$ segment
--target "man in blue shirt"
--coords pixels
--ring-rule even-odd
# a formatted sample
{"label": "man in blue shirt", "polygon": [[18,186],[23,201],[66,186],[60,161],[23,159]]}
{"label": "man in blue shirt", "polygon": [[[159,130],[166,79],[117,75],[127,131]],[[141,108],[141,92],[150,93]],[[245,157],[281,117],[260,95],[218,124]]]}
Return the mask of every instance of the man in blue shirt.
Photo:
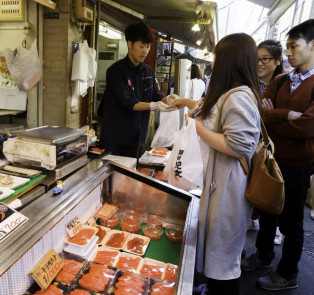
{"label": "man in blue shirt", "polygon": [[106,89],[104,95],[104,101],[101,132],[100,139],[100,146],[116,155],[139,158],[139,147],[145,144],[150,114],[150,110],[170,111],[174,109],[167,109],[167,97],[160,93],[153,68],[143,62],[149,52],[151,44],[153,41],[153,35],[147,24],[141,22],[129,25],[125,30],[125,37],[127,42],[128,52],[127,56],[123,59],[118,61],[108,68],[106,75]]}

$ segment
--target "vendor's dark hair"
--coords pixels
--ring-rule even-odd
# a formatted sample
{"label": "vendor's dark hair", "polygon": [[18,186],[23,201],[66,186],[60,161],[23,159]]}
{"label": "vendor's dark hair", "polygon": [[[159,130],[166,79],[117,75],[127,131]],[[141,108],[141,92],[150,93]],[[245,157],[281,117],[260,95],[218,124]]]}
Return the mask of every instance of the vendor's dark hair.
{"label": "vendor's dark hair", "polygon": [[257,72],[257,48],[254,39],[245,33],[229,34],[219,41],[214,50],[215,56],[215,60],[212,74],[209,86],[201,112],[201,118],[204,119],[211,115],[212,108],[222,95],[233,88],[243,85],[248,86],[252,91],[257,99],[260,112],[261,113],[260,93],[259,82]]}
{"label": "vendor's dark hair", "polygon": [[276,61],[280,61],[280,65],[277,66],[273,74],[272,79],[276,76],[282,73],[283,73],[282,55],[282,51],[283,49],[281,43],[278,41],[270,39],[263,41],[258,45],[258,49],[263,48],[265,48]]}
{"label": "vendor's dark hair", "polygon": [[314,39],[314,19],[310,19],[290,29],[287,35],[290,39],[296,40],[300,38],[301,38],[305,39],[307,43]]}
{"label": "vendor's dark hair", "polygon": [[197,64],[192,64],[191,67],[191,79],[197,78],[198,79],[202,79],[202,75],[199,67]]}
{"label": "vendor's dark hair", "polygon": [[152,43],[154,39],[153,34],[148,24],[147,24],[142,21],[137,23],[131,24],[125,28],[125,37],[126,41],[130,41],[133,43],[138,41],[142,41],[144,43]]}

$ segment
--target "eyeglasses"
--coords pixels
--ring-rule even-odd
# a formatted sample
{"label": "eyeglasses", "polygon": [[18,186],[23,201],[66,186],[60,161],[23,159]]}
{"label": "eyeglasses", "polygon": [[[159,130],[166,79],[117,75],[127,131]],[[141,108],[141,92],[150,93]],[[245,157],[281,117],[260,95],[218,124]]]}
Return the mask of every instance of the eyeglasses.
{"label": "eyeglasses", "polygon": [[264,64],[269,64],[272,59],[276,59],[273,57],[269,58],[271,57],[264,57],[262,58],[258,58],[257,62],[259,62],[259,60],[262,64],[266,65]]}

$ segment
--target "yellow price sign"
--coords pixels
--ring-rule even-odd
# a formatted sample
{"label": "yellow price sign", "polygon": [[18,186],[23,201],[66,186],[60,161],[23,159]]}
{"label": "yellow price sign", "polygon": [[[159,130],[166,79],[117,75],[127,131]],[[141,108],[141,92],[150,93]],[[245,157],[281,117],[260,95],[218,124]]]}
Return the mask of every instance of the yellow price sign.
{"label": "yellow price sign", "polygon": [[62,268],[64,264],[63,260],[59,256],[54,249],[53,249],[48,252],[45,255],[35,266],[29,273],[42,289],[47,289],[50,284],[55,277]]}

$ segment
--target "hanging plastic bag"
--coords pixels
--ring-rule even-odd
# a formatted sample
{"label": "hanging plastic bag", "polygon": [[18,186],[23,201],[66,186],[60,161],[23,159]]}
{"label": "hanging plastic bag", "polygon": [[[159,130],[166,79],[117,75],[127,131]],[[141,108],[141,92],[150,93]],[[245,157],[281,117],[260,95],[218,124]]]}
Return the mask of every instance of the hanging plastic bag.
{"label": "hanging plastic bag", "polygon": [[184,125],[175,139],[174,145],[168,161],[164,169],[164,172],[168,180],[169,184],[187,191],[197,188],[202,188],[203,184],[203,162],[200,147],[199,138],[196,132],[195,120],[189,118],[187,126]]}
{"label": "hanging plastic bag", "polygon": [[96,76],[97,68],[96,55],[96,51],[93,49],[88,47],[88,43],[85,39],[84,42],[80,44],[79,50],[73,55],[72,70],[71,77],[71,81],[73,81],[73,90],[72,92],[73,96],[85,96],[89,87],[93,87]]}
{"label": "hanging plastic bag", "polygon": [[177,109],[176,111],[168,112],[161,112],[160,115],[160,124],[155,134],[151,144],[151,148],[166,147],[172,146],[174,142],[175,135],[179,130],[179,112]]}
{"label": "hanging plastic bag", "polygon": [[42,73],[41,67],[36,45],[36,41],[34,41],[29,51],[28,49],[22,47],[18,47],[13,53],[10,49],[5,49],[4,52],[9,71],[14,81],[20,90],[27,91],[33,87],[34,85],[38,83],[41,77]]}

